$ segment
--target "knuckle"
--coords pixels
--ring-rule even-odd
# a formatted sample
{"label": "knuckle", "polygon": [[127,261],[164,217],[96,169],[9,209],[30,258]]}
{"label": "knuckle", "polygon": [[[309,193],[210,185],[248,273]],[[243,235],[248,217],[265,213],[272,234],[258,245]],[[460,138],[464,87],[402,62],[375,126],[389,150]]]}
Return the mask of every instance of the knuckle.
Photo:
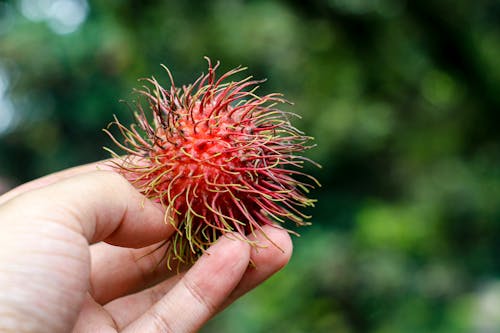
{"label": "knuckle", "polygon": [[152,324],[154,328],[153,332],[163,332],[167,333],[174,332],[173,328],[172,327],[166,318],[161,315],[158,311],[152,310],[150,314],[151,316],[151,324]]}
{"label": "knuckle", "polygon": [[198,302],[211,314],[216,313],[217,309],[217,306],[210,301],[204,294],[198,285],[194,282],[189,279],[182,279],[183,283],[186,289],[194,299]]}

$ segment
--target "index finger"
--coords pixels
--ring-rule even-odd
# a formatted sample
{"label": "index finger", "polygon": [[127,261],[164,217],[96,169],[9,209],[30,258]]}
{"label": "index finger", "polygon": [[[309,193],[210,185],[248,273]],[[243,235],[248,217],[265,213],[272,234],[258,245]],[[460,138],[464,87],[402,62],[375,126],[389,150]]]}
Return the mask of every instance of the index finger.
{"label": "index finger", "polygon": [[10,220],[25,221],[22,223],[39,223],[36,221],[51,221],[77,232],[86,238],[89,243],[104,241],[114,245],[132,247],[143,247],[167,239],[174,231],[174,227],[170,224],[164,224],[164,212],[160,205],[151,201],[139,193],[127,180],[117,173],[110,171],[94,171],[67,178],[37,189],[25,192],[15,197],[3,205],[5,219]]}
{"label": "index finger", "polygon": [[59,171],[33,180],[16,187],[15,188],[0,196],[0,205],[21,194],[26,192],[46,186],[67,178],[77,175],[92,171],[103,170],[113,170],[112,166],[108,163],[105,163],[111,161],[108,159],[74,167]]}

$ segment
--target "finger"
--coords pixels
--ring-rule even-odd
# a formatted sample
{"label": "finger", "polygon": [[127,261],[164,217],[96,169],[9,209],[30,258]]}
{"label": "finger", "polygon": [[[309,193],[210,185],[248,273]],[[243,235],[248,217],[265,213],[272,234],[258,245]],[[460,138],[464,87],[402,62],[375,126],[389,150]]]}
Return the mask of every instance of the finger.
{"label": "finger", "polygon": [[126,248],[114,246],[102,242],[91,246],[91,275],[90,280],[92,297],[100,304],[105,304],[116,298],[120,297],[146,289],[175,274],[175,272],[170,271],[164,261],[165,251],[165,247],[164,242],[139,249]]}
{"label": "finger", "polygon": [[118,330],[122,330],[136,320],[145,313],[159,301],[183,278],[186,273],[182,272],[163,281],[157,285],[146,290],[117,299],[103,306],[105,310],[109,313],[115,323]]}
{"label": "finger", "polygon": [[250,246],[247,242],[238,240],[234,237],[226,236],[219,239],[217,243],[210,248],[171,290],[145,313],[135,321],[125,328],[124,332],[193,332],[198,329],[216,313],[218,309],[240,281],[249,263],[250,257]]}
{"label": "finger", "polygon": [[96,303],[94,299],[88,294],[87,294],[76,323],[73,328],[72,333],[93,333],[97,332],[104,333],[116,333],[117,331],[115,324],[113,320],[109,314],[104,310],[100,304]]}
{"label": "finger", "polygon": [[250,236],[249,238],[256,241],[259,247],[252,247],[251,258],[253,265],[248,267],[241,281],[222,306],[221,310],[229,305],[243,295],[250,291],[287,265],[291,257],[293,250],[293,246],[291,238],[287,231],[277,226],[263,226],[263,231],[255,235]]}
{"label": "finger", "polygon": [[[282,229],[271,226],[264,226],[262,231],[266,234],[261,233],[249,237],[259,243],[259,248],[251,248],[251,260],[253,264],[249,266],[238,285],[223,304],[219,310],[221,310],[252,289],[267,279],[286,265],[291,257],[292,251],[292,243],[288,232]],[[116,323],[119,329],[123,328],[140,316],[162,298],[172,288],[182,275],[169,279],[153,287],[138,293],[117,299],[105,306],[106,310],[110,312]]]}
{"label": "finger", "polygon": [[15,220],[20,220],[26,223],[42,223],[46,221],[54,222],[82,235],[90,243],[96,243],[102,240],[114,245],[132,247],[144,247],[168,238],[175,231],[172,225],[163,223],[164,214],[160,206],[147,199],[143,196],[119,174],[111,171],[94,171],[67,178],[47,186],[21,194],[3,205],[7,212],[17,215]]}
{"label": "finger", "polygon": [[[0,256],[8,274],[0,274],[2,282],[14,297],[14,315],[24,314],[29,325],[42,323],[68,331],[68,327],[73,325],[88,287],[90,260],[88,244],[105,240],[117,245],[141,247],[153,244],[169,237],[174,227],[163,223],[163,210],[156,204],[146,199],[121,176],[111,171],[94,171],[65,179],[44,187],[23,193],[1,205],[0,234],[0,243],[11,251],[0,251]],[[44,317],[36,311],[37,307],[32,309],[16,308],[16,302],[20,303],[33,295],[40,295],[36,302],[44,308]]]}
{"label": "finger", "polygon": [[23,184],[19,186],[0,196],[0,205],[16,196],[26,192],[46,186],[67,178],[80,174],[92,171],[101,170],[112,170],[112,166],[108,162],[111,160],[105,160],[74,167],[57,172],[51,174],[31,181]]}

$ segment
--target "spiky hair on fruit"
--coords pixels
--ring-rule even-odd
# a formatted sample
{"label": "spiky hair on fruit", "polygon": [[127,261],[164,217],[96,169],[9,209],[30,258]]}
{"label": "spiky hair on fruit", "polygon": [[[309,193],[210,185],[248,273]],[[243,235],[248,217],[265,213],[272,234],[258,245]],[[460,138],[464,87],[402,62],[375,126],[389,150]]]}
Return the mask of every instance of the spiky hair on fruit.
{"label": "spiky hair on fruit", "polygon": [[218,77],[215,74],[220,62],[213,65],[207,57],[208,73],[202,75],[192,84],[178,88],[175,84],[171,72],[164,66],[170,80],[168,88],[164,88],[154,77],[143,79],[146,84],[136,91],[143,99],[135,104],[134,114],[136,123],[126,127],[115,117],[111,125],[118,129],[122,138],[118,139],[105,129],[113,141],[126,155],[122,156],[110,150],[115,168],[146,197],[161,204],[165,210],[165,222],[173,225],[176,231],[168,243],[166,257],[168,265],[174,260],[180,263],[192,263],[220,236],[234,231],[249,242],[247,236],[262,230],[263,225],[273,225],[280,227],[287,219],[298,225],[305,225],[310,217],[300,211],[305,207],[314,206],[314,200],[307,197],[309,190],[320,185],[313,177],[302,172],[303,164],[307,162],[318,165],[299,153],[313,147],[309,143],[312,138],[293,127],[290,120],[293,113],[283,111],[276,106],[287,103],[278,93],[257,96],[256,91],[261,82],[248,77],[238,81],[229,80],[247,68],[238,67]]}

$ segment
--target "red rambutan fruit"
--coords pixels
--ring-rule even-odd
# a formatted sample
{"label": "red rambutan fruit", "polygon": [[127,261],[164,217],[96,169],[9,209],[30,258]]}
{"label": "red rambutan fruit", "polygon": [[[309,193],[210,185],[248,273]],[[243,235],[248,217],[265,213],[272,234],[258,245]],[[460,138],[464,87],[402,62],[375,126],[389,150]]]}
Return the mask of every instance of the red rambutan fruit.
{"label": "red rambutan fruit", "polygon": [[138,101],[134,114],[136,122],[127,128],[116,119],[110,125],[116,126],[123,137],[120,141],[105,129],[117,146],[128,155],[120,156],[112,151],[115,168],[131,182],[143,195],[159,203],[165,208],[165,222],[174,225],[176,232],[168,243],[166,255],[168,266],[174,259],[181,263],[191,264],[220,236],[229,232],[235,232],[243,238],[262,229],[263,225],[275,225],[279,228],[287,219],[299,225],[305,225],[310,217],[301,212],[302,207],[314,206],[315,200],[307,198],[306,194],[318,184],[314,178],[300,171],[304,162],[316,163],[296,154],[313,147],[307,143],[312,139],[292,126],[289,118],[295,114],[279,110],[276,106],[286,102],[280,94],[256,95],[257,85],[264,81],[254,81],[251,77],[235,82],[228,79],[247,68],[238,67],[217,78],[216,73],[219,63],[214,66],[208,58],[208,73],[200,76],[193,84],[177,88],[169,70],[165,67],[170,79],[170,87],[166,89],[153,77],[145,80],[147,84],[137,91],[147,102],[146,107]]}

